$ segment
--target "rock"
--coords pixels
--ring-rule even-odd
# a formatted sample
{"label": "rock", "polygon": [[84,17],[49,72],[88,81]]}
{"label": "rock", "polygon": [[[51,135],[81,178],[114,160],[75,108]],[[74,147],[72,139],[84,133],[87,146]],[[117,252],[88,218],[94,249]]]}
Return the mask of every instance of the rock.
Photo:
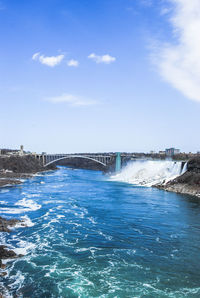
{"label": "rock", "polygon": [[6,265],[2,263],[1,259],[0,261],[0,267],[1,269],[5,269],[6,267]]}
{"label": "rock", "polygon": [[0,232],[10,232],[9,226],[10,227],[14,227],[17,223],[22,222],[23,224],[23,221],[15,219],[8,220],[1,217],[0,218]]}
{"label": "rock", "polygon": [[179,176],[173,180],[172,180],[165,184],[164,183],[153,186],[161,189],[178,193],[191,195],[195,196],[200,197],[200,157],[195,157],[197,158],[190,159],[187,164],[187,170],[183,175]]}
{"label": "rock", "polygon": [[[8,250],[5,245],[0,245],[0,267],[1,269],[5,269],[6,265],[5,265],[2,263],[2,259],[15,258],[24,256],[22,254],[18,255],[12,250]],[[0,232],[10,232],[10,227],[14,227],[16,224],[21,223],[23,224],[23,221],[15,219],[8,220],[1,217],[0,218]],[[24,225],[25,227],[25,224]]]}
{"label": "rock", "polygon": [[0,186],[13,185],[21,184],[22,183],[19,179],[25,178],[30,178],[34,173],[50,170],[56,170],[56,165],[52,164],[47,167],[43,167],[35,157],[31,155],[27,155],[25,156],[20,156],[0,157]]}
{"label": "rock", "polygon": [[199,173],[200,175],[200,157],[196,157],[196,158],[191,159],[188,161],[187,168],[188,171],[194,173]]}
{"label": "rock", "polygon": [[[4,277],[5,276],[8,274],[6,272],[2,272],[1,274],[0,272],[0,276]],[[0,297],[1,297],[1,296],[0,295]]]}
{"label": "rock", "polygon": [[0,246],[0,259],[4,259],[15,258],[17,257],[17,255],[13,250],[9,250],[5,247],[7,246],[1,245]]}
{"label": "rock", "polygon": [[0,187],[8,185],[15,185],[23,183],[19,180],[15,179],[0,179]]}
{"label": "rock", "polygon": [[24,256],[20,254],[18,255],[12,250],[7,249],[7,247],[3,245],[0,245],[0,267],[1,269],[5,269],[6,266],[2,263],[2,259],[14,259],[19,257],[23,257]]}
{"label": "rock", "polygon": [[35,157],[31,155],[27,155],[23,156],[19,156],[1,157],[0,160],[0,166],[1,174],[3,173],[6,175],[13,175],[13,173],[35,173],[46,170],[55,169],[56,169],[56,166],[53,164],[48,167],[44,168],[36,158],[35,160]]}

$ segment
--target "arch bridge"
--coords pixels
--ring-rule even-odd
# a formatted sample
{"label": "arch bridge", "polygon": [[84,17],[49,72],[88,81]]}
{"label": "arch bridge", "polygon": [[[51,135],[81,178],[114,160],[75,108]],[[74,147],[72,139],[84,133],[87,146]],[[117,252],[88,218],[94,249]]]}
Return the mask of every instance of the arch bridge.
{"label": "arch bridge", "polygon": [[35,155],[36,159],[45,167],[46,167],[51,164],[55,163],[61,160],[75,158],[81,158],[89,160],[91,160],[100,164],[105,167],[106,167],[112,162],[116,155],[115,154],[111,155],[93,154],[39,154]]}

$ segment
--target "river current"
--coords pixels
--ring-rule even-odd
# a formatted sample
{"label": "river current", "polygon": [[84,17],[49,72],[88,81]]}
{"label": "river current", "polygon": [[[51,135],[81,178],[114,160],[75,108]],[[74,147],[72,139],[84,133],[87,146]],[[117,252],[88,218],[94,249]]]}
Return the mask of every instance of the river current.
{"label": "river current", "polygon": [[200,204],[197,199],[148,187],[135,186],[124,182],[114,181],[100,172],[85,170],[77,170],[61,167],[57,171],[45,173],[34,177],[17,186],[0,190],[0,215],[9,218],[23,218],[29,227],[16,227],[11,234],[0,233],[0,241],[24,256],[15,260],[7,260],[7,275],[1,279],[1,283],[7,290],[6,297],[144,297],[200,297]]}

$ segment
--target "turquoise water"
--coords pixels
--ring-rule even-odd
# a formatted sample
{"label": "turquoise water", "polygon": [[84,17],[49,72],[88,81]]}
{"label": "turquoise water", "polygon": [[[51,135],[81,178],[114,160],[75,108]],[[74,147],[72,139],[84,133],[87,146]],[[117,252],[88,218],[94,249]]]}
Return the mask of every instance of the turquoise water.
{"label": "turquoise water", "polygon": [[83,170],[74,170],[61,167],[58,171],[46,173],[25,181],[22,185],[10,188],[5,188],[0,191],[0,212],[2,216],[20,218],[24,218],[30,227],[18,227],[10,234],[1,234],[1,243],[6,243],[11,248],[15,248],[18,253],[24,253],[23,257],[15,260],[9,261],[7,269],[8,275],[2,279],[2,283],[7,289],[7,296],[16,297],[181,297],[200,297],[200,205],[198,201],[189,197],[166,192],[151,188],[137,187],[124,183],[113,181],[99,172]]}

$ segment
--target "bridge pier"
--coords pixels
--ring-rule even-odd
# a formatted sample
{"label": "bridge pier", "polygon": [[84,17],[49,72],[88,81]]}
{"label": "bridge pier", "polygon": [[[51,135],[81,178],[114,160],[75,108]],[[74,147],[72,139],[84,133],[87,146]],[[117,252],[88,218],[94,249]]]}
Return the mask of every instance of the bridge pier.
{"label": "bridge pier", "polygon": [[118,172],[121,170],[121,154],[122,153],[118,152],[116,154],[116,162],[115,171]]}

